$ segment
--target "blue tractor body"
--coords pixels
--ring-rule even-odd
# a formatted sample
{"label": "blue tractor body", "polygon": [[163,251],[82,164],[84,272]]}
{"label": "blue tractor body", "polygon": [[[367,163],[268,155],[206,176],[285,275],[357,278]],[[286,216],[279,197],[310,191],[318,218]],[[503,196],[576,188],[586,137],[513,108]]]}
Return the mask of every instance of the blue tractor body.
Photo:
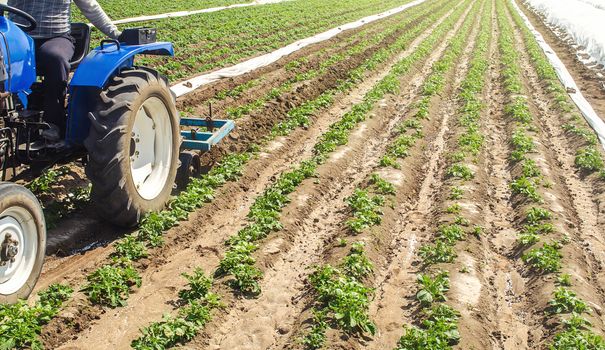
{"label": "blue tractor body", "polygon": [[17,26],[11,21],[4,17],[0,17],[0,31],[3,40],[0,43],[1,52],[4,65],[0,69],[1,76],[5,78],[3,83],[5,92],[17,94],[22,101],[25,107],[27,107],[27,96],[33,83],[36,81],[36,77],[34,45],[33,39],[26,34]]}

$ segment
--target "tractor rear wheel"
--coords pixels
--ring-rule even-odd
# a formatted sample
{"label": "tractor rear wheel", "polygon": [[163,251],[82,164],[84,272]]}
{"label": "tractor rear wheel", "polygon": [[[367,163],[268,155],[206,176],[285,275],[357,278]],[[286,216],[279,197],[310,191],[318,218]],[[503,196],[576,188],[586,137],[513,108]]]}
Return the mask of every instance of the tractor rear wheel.
{"label": "tractor rear wheel", "polygon": [[180,140],[179,116],[175,106],[175,101],[165,78],[155,71],[145,68],[126,69],[113,78],[108,85],[100,94],[96,112],[90,113],[91,125],[89,134],[84,143],[89,153],[89,161],[86,168],[86,172],[92,183],[91,197],[103,218],[117,225],[129,227],[136,225],[145,213],[162,209],[168,200],[174,185],[179,156]]}
{"label": "tractor rear wheel", "polygon": [[13,183],[4,182],[0,184],[0,304],[14,303],[19,299],[24,299],[28,297],[37,282],[42,268],[46,246],[46,231],[43,211],[36,197],[24,187]]}

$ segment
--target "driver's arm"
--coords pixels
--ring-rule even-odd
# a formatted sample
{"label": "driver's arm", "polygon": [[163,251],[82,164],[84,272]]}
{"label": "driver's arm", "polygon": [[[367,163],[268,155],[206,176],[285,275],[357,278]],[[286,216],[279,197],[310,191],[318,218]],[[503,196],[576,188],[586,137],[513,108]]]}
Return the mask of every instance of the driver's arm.
{"label": "driver's arm", "polygon": [[117,27],[113,24],[112,24],[110,19],[103,10],[96,0],[74,0],[74,2],[79,8],[85,17],[97,28],[103,33],[107,36],[113,39],[118,39],[119,35],[121,34]]}

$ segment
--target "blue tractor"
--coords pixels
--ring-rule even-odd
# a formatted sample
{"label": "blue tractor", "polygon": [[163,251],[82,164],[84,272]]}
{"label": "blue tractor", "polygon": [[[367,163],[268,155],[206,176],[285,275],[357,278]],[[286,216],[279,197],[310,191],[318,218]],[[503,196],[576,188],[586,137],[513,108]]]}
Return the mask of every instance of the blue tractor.
{"label": "blue tractor", "polygon": [[[0,11],[7,12],[26,20],[28,25],[17,24],[0,15],[0,161],[3,181],[9,176],[14,176],[20,168],[43,164],[50,165],[83,157],[87,159],[85,171],[92,184],[91,197],[101,217],[115,224],[123,226],[135,226],[144,214],[164,208],[177,182],[184,183],[196,163],[196,152],[187,152],[184,148],[206,151],[228,134],[234,126],[232,121],[192,118],[180,118],[175,106],[175,95],[171,92],[167,79],[156,71],[146,67],[135,66],[134,59],[137,54],[173,56],[172,43],[155,41],[155,30],[147,28],[129,29],[126,41],[105,40],[95,49],[89,52],[90,40],[90,28],[85,24],[73,23],[72,28],[76,50],[71,63],[73,74],[68,87],[66,141],[59,147],[50,144],[41,137],[41,132],[50,127],[44,120],[41,109],[40,82],[43,78],[36,75],[33,39],[26,34],[36,27],[36,21],[28,14],[18,9],[0,3]],[[11,182],[0,182],[0,302],[9,303],[28,296],[39,277],[45,255],[46,231],[42,209],[36,197],[24,187]],[[186,126],[188,130],[181,131],[180,125]]]}

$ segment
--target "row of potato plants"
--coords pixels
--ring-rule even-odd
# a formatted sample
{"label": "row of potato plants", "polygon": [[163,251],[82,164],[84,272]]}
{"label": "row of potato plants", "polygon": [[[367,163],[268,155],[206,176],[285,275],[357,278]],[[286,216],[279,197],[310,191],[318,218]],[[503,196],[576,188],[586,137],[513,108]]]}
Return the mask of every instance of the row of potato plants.
{"label": "row of potato plants", "polygon": [[140,330],[141,336],[131,342],[131,348],[138,350],[166,349],[173,347],[179,344],[185,344],[194,338],[198,333],[212,318],[212,310],[223,307],[219,295],[211,291],[213,283],[213,279],[205,275],[204,271],[200,268],[196,268],[191,274],[183,273],[182,275],[188,282],[186,287],[178,292],[178,300],[174,301],[175,308],[177,311],[175,315],[164,315],[162,321],[154,322]]}
{"label": "row of potato plants", "polygon": [[[423,244],[419,249],[419,255],[423,262],[424,273],[417,276],[418,288],[416,295],[420,308],[421,319],[417,325],[404,325],[404,333],[394,349],[401,350],[424,349],[450,349],[461,340],[458,328],[459,312],[445,303],[447,300],[446,295],[450,287],[449,272],[441,268],[435,268],[435,265],[451,263],[456,259],[455,247],[458,241],[466,240],[469,234],[479,236],[483,229],[479,226],[471,226],[471,221],[463,216],[462,206],[457,202],[464,198],[465,183],[471,181],[474,175],[466,163],[471,162],[479,153],[483,144],[483,137],[480,132],[480,121],[483,105],[481,97],[485,84],[486,74],[489,64],[487,57],[491,27],[491,1],[476,2],[474,11],[481,14],[478,35],[472,52],[468,71],[460,85],[458,99],[461,106],[458,111],[457,129],[465,131],[456,138],[456,149],[450,156],[450,164],[444,176],[455,184],[448,191],[448,200],[454,203],[446,207],[434,243]],[[467,40],[461,40],[456,49],[459,53]],[[480,12],[478,6],[483,6]]]}
{"label": "row of potato plants", "polygon": [[[524,223],[518,237],[518,243],[523,251],[538,243],[544,234],[555,235],[555,228],[552,221],[557,219],[552,211],[539,206],[545,203],[541,194],[540,186],[548,188],[552,186],[545,177],[536,163],[528,154],[538,152],[531,135],[537,134],[537,129],[533,124],[534,119],[525,97],[519,97],[525,91],[519,65],[520,57],[514,43],[512,26],[506,14],[506,9],[500,2],[496,8],[500,31],[499,45],[503,64],[504,86],[509,98],[505,111],[518,125],[511,138],[512,147],[511,162],[521,165],[522,174],[511,183],[512,192],[532,204],[525,212]],[[571,275],[561,272],[563,255],[561,251],[562,245],[568,243],[569,239],[564,233],[562,239],[544,243],[538,248],[533,248],[521,256],[522,260],[538,273],[558,273],[555,290],[546,312],[548,316],[568,315],[567,319],[562,317],[563,330],[556,334],[550,346],[551,349],[605,349],[605,340],[590,329],[590,322],[582,316],[583,313],[590,314],[592,309],[571,290]]]}
{"label": "row of potato plants", "polygon": [[64,302],[69,299],[73,291],[69,286],[60,284],[53,284],[44,290],[38,293],[38,300],[32,305],[28,304],[26,300],[20,300],[13,304],[0,304],[0,348],[5,349],[23,348],[42,349],[43,345],[39,337],[41,331],[41,327],[58,314]]}
{"label": "row of potato plants", "polygon": [[[513,195],[520,196],[533,205],[527,213],[525,220],[526,224],[519,234],[518,241],[523,248],[531,246],[540,240],[540,235],[554,232],[554,226],[546,221],[552,218],[551,212],[538,206],[544,204],[543,197],[540,193],[540,186],[552,187],[552,184],[545,179],[537,163],[530,155],[538,151],[533,136],[537,134],[538,130],[533,124],[533,118],[525,92],[519,60],[520,56],[515,46],[513,35],[513,30],[504,13],[503,6],[498,5],[498,21],[500,30],[499,45],[502,63],[503,86],[508,97],[508,101],[504,108],[506,115],[514,121],[515,130],[511,134],[510,141],[512,149],[510,160],[514,166],[519,166],[521,170],[520,174],[514,178],[510,185]],[[537,270],[548,272],[555,272],[559,270],[561,265],[560,242],[554,241],[539,248],[532,249],[522,256],[523,260]]]}
{"label": "row of potato plants", "polygon": [[[386,153],[377,164],[377,168],[392,167],[399,169],[398,159],[407,157],[416,140],[422,138],[422,121],[428,119],[428,109],[432,98],[443,90],[445,81],[445,76],[451,69],[461,53],[463,44],[469,34],[474,17],[472,11],[467,17],[460,30],[451,40],[443,57],[435,62],[432,66],[431,72],[424,81],[421,90],[422,97],[416,106],[417,110],[413,117],[403,122],[398,125],[394,141],[387,148]],[[348,334],[376,333],[375,326],[367,314],[369,307],[369,302],[364,297],[363,302],[349,302],[346,309],[339,303],[333,304],[326,300],[325,294],[317,282],[317,276],[321,276],[325,273],[324,266],[316,269],[309,279],[311,285],[317,293],[316,297],[318,306],[314,306],[312,323],[308,332],[301,341],[305,346],[312,349],[318,349],[324,346],[326,339],[326,332],[329,327],[337,328]],[[371,173],[366,185],[355,189],[353,194],[346,199],[352,216],[344,223],[351,233],[356,235],[373,226],[378,226],[382,222],[383,209],[387,202],[387,196],[394,196],[398,190],[396,186],[380,177],[377,173]],[[364,274],[359,276],[353,274],[352,278],[358,281],[371,273],[372,263],[366,258],[360,259],[352,253],[345,259],[354,261],[354,266]],[[354,315],[354,323],[341,322],[335,315]],[[355,289],[340,289],[349,291],[342,294],[341,298],[353,299],[350,294],[357,295]],[[348,278],[341,278],[341,282],[348,283]],[[368,288],[362,285],[351,284],[361,288]],[[338,310],[333,306],[338,305]]]}
{"label": "row of potato plants", "polygon": [[[379,22],[338,41],[314,53],[310,56],[306,56],[288,61],[284,66],[286,72],[295,72],[299,76],[293,80],[300,80],[310,69],[304,66],[312,59],[322,58],[327,60],[334,55],[341,57],[343,54],[336,54],[332,53],[349,46],[358,45],[363,41],[365,42],[364,47],[368,46],[368,38],[372,38],[372,43],[377,44],[376,38],[384,32],[384,28],[390,29],[397,24],[399,28],[403,27],[402,22],[410,24],[405,18],[413,17],[418,17],[414,14],[418,11],[427,11],[425,7],[431,6],[431,11],[434,11],[435,6],[440,5],[437,0],[427,1],[421,5],[416,6],[408,10],[384,19]],[[245,95],[245,93],[265,80],[264,76],[249,80],[232,88],[221,90],[215,93],[209,102],[223,101],[230,97],[235,101]],[[259,102],[249,104],[251,105],[245,110],[256,108]],[[349,55],[363,50],[359,48],[353,51],[349,50]],[[235,110],[236,107],[231,107],[233,113],[238,114]],[[322,67],[325,67],[325,63],[322,63]],[[312,77],[318,74],[311,74]],[[268,95],[263,98],[269,98]],[[339,61],[344,61],[340,58]]]}
{"label": "row of potato plants", "polygon": [[[249,264],[253,263],[250,256],[243,258],[242,255],[250,255],[255,248],[250,242],[241,242],[243,233],[247,235],[244,239],[256,239],[257,235],[261,234],[258,229],[265,225],[272,229],[280,224],[272,218],[272,214],[264,217],[262,222],[256,222],[254,226],[249,226],[247,231],[242,230],[238,235],[231,238],[230,242],[235,248],[222,261],[217,271],[218,275],[223,274],[227,268],[231,268],[236,278],[232,283],[241,291],[249,293],[255,293],[259,292],[255,278],[260,278],[259,271]],[[283,203],[287,200],[281,192],[293,191],[294,187],[302,181],[303,179],[312,175],[316,166],[309,162],[303,162],[302,166],[298,169],[292,172],[282,175],[271,190],[266,191],[264,197],[258,198],[250,212],[262,215],[266,215],[269,210],[278,210],[278,207],[269,207],[267,204],[271,205],[275,203]],[[376,63],[371,59],[367,61],[368,65],[367,70],[372,70],[376,68]],[[352,252],[350,256],[358,256],[358,254]],[[254,207],[259,205],[263,205],[262,209]],[[443,15],[442,11],[435,15]]]}
{"label": "row of potato plants", "polygon": [[519,14],[513,7],[511,2],[507,1],[509,10],[517,27],[521,31],[525,45],[533,66],[539,78],[546,84],[548,93],[554,98],[553,104],[559,111],[565,113],[567,123],[562,126],[564,130],[569,134],[579,136],[583,142],[583,146],[576,151],[575,166],[580,170],[587,173],[599,172],[601,178],[605,179],[605,167],[603,159],[603,154],[597,149],[598,145],[598,140],[594,131],[586,126],[586,122],[580,115],[568,96],[567,91],[558,79],[555,69],[550,63],[531,32]]}
{"label": "row of potato plants", "polygon": [[[363,40],[349,48],[343,53],[334,54],[322,61],[317,69],[312,69],[298,73],[292,78],[273,88],[260,98],[240,106],[227,108],[226,113],[228,118],[233,119],[237,119],[254,111],[258,110],[268,102],[287,92],[291,91],[296,84],[316,78],[325,74],[338,63],[345,61],[356,55],[360,54],[367,49],[378,45],[390,36],[396,35],[415,21],[434,10],[433,6],[429,7],[420,6],[405,12],[406,16],[381,32]],[[286,68],[291,67],[286,64]],[[301,61],[293,61],[292,63],[297,62]]]}
{"label": "row of potato plants", "polygon": [[462,7],[456,10],[456,16],[451,16],[434,29],[432,33],[421,43],[413,53],[396,63],[387,75],[377,83],[371,89],[364,97],[362,102],[355,105],[336,122],[330,126],[328,131],[323,134],[313,148],[315,154],[311,159],[301,162],[294,170],[282,174],[253,204],[248,216],[250,223],[228,240],[229,248],[221,262],[217,274],[222,275],[232,275],[231,285],[241,292],[253,294],[261,293],[258,281],[262,277],[262,273],[255,265],[253,254],[259,247],[255,242],[266,237],[271,232],[280,230],[282,226],[279,220],[281,211],[289,201],[288,195],[293,192],[303,180],[314,175],[316,167],[324,162],[330,154],[339,146],[348,143],[348,137],[354,128],[365,119],[377,101],[383,98],[386,94],[398,92],[399,84],[399,77],[409,72],[414,63],[429,56],[432,48],[436,47],[439,39],[453,26],[455,18],[463,11]]}
{"label": "row of potato plants", "polygon": [[[152,15],[171,12],[182,11],[192,11],[216,7],[233,5],[234,4],[249,3],[254,0],[159,0],[146,0],[134,2],[125,2],[118,0],[98,0],[99,4],[112,20],[116,20],[125,18],[136,17],[143,15]],[[71,14],[73,22],[87,22],[87,20],[82,14],[76,5],[72,3]]]}
{"label": "row of potato plants", "polygon": [[[239,154],[227,155],[210,173],[192,181],[190,185],[174,199],[170,203],[167,210],[151,214],[144,218],[138,231],[123,238],[116,244],[111,263],[103,266],[92,273],[87,277],[88,282],[82,288],[91,302],[112,307],[124,306],[134,286],[140,286],[142,281],[137,271],[132,263],[140,259],[148,256],[148,248],[153,248],[161,246],[163,242],[162,234],[180,221],[187,219],[188,213],[200,207],[204,204],[212,200],[216,190],[228,181],[235,181],[240,177],[244,166],[258,151],[258,147],[252,145],[249,151]],[[287,120],[306,118],[305,126],[309,124],[308,118],[320,109],[327,107],[332,103],[332,97],[339,91],[347,91],[362,81],[364,71],[375,70],[380,62],[385,61],[384,52],[380,52],[368,60],[363,70],[355,71],[354,78],[342,84],[340,88],[323,95],[317,99],[306,103],[300,108],[291,111]],[[285,122],[280,125],[279,132],[274,132],[264,140],[266,142],[278,135],[286,135],[300,123]],[[32,322],[43,322],[33,318]]]}
{"label": "row of potato plants", "polygon": [[409,1],[395,0],[378,1],[374,0],[340,0],[327,2],[319,0],[290,1],[274,4],[222,11],[179,18],[174,18],[141,24],[157,27],[160,40],[172,42],[177,49],[175,58],[168,60],[160,58],[146,57],[139,60],[140,64],[156,68],[172,81],[189,77],[205,71],[234,64],[245,58],[272,51],[297,40],[311,36],[342,24],[404,4]]}

